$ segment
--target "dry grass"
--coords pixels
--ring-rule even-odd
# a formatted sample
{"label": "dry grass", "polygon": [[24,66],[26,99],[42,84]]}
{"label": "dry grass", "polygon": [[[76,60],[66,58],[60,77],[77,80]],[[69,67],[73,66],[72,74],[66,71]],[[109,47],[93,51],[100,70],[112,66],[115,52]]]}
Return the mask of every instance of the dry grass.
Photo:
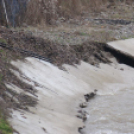
{"label": "dry grass", "polygon": [[103,9],[103,5],[107,4],[106,0],[93,0],[95,1],[89,0],[67,0],[69,1],[58,0],[58,8],[59,6],[58,10],[60,14],[61,12],[63,16],[66,15],[70,16],[70,15],[74,14],[72,15],[79,14],[83,14],[81,13],[89,11],[98,12]]}
{"label": "dry grass", "polygon": [[[77,15],[81,15],[85,12],[93,11],[94,12],[100,12],[98,11],[103,10],[103,6],[100,6],[107,3],[106,0],[98,0],[94,1],[88,0],[69,0],[65,1],[61,0],[31,0],[28,5],[25,19],[27,24],[34,24],[32,25],[39,24],[47,23],[49,24],[53,24],[55,19],[56,20],[59,17],[63,17],[68,18],[73,17]],[[32,10],[35,9],[37,10]]]}
{"label": "dry grass", "polygon": [[[86,13],[92,12],[93,13],[107,12],[107,10],[113,6],[119,6],[123,4],[128,5],[132,5],[133,1],[133,0],[93,0],[31,0],[28,2],[27,9],[25,12],[26,13],[19,13],[19,17],[18,15],[16,19],[17,20],[17,24],[20,26],[24,23],[32,25],[49,24],[54,24],[57,19],[61,17],[64,17],[65,19],[72,18],[79,16],[79,15],[82,16]],[[5,19],[1,15],[0,20],[1,25]],[[0,14],[3,10],[4,11],[1,6],[1,3],[0,5]],[[3,16],[4,12],[2,14]],[[23,8],[22,6],[21,8]]]}
{"label": "dry grass", "polygon": [[[107,12],[108,8],[109,8],[113,6],[119,6],[122,4],[130,4],[130,1],[132,5],[132,0],[128,0],[127,3],[125,1],[121,0],[84,0],[31,0],[29,3],[27,8],[25,20],[27,24],[30,24],[34,25],[39,24],[53,24],[57,18],[62,17],[67,18],[65,19],[72,18],[73,18],[79,15],[83,15],[86,13],[92,12],[95,13],[103,12]],[[35,9],[37,10],[32,10]]]}
{"label": "dry grass", "polygon": [[[25,20],[27,24],[34,24],[32,25],[39,24],[44,24],[46,23],[51,24],[53,19],[56,19],[57,15],[56,4],[56,0],[31,0],[28,4],[25,18],[26,18]],[[37,10],[32,10],[35,9]]]}

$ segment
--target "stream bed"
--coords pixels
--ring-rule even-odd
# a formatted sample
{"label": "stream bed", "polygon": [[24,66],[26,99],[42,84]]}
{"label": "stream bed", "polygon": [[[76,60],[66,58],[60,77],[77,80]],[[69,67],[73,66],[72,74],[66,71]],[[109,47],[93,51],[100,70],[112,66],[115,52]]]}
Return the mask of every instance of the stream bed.
{"label": "stream bed", "polygon": [[84,134],[133,134],[134,132],[134,112],[133,114],[134,108],[134,90],[132,89],[125,89],[123,90],[122,90],[113,95],[98,96],[94,99],[89,102],[88,107],[86,110],[89,114],[89,117],[85,124],[86,124],[86,129],[84,130],[83,131]]}

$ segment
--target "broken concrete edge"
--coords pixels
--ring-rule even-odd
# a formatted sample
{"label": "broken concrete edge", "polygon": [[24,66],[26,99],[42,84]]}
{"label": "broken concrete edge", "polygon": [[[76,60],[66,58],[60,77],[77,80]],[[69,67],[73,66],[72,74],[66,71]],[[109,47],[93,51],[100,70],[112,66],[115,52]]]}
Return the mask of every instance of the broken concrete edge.
{"label": "broken concrete edge", "polygon": [[118,61],[120,63],[126,64],[130,66],[134,67],[134,56],[133,56],[126,52],[120,51],[122,50],[117,50],[117,49],[113,47],[108,45],[109,44],[105,44],[105,47],[104,47],[106,51],[107,51],[113,54],[113,55]]}

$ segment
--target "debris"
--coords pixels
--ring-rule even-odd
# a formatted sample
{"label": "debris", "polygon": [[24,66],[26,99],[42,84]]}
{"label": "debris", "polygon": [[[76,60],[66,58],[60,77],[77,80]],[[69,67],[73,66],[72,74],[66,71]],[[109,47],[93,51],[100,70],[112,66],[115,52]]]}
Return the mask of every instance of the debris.
{"label": "debris", "polygon": [[78,130],[79,133],[83,133],[82,132],[83,127],[79,127]]}
{"label": "debris", "polygon": [[82,108],[86,108],[87,107],[87,103],[85,102],[84,102],[80,104],[81,109]]}
{"label": "debris", "polygon": [[42,128],[45,133],[47,133],[46,129],[43,127]]}
{"label": "debris", "polygon": [[95,89],[94,92],[92,92],[88,94],[84,95],[84,97],[87,102],[91,99],[94,98],[95,94],[96,96],[97,89]]}
{"label": "debris", "polygon": [[121,68],[119,69],[123,71],[125,69]]}
{"label": "debris", "polygon": [[[11,30],[1,28],[0,31],[1,36],[5,39],[9,39],[7,40],[7,44],[11,44],[9,50],[12,46],[13,51],[16,51],[20,53],[21,55],[26,56],[30,56],[46,60],[60,67],[61,66],[64,64],[71,64],[69,65],[79,64],[81,60],[82,60],[91,64],[95,65],[101,63],[99,62],[106,63],[110,63],[109,58],[109,53],[105,51],[105,43],[93,42],[87,41],[81,44],[75,45],[66,45],[60,44],[55,41],[55,42],[43,39],[43,38],[36,37],[23,31],[21,31],[21,35],[19,31],[17,32],[15,32]],[[19,45],[20,43],[21,41],[21,45]],[[29,44],[28,46],[26,45]],[[101,50],[101,55],[100,53]]]}

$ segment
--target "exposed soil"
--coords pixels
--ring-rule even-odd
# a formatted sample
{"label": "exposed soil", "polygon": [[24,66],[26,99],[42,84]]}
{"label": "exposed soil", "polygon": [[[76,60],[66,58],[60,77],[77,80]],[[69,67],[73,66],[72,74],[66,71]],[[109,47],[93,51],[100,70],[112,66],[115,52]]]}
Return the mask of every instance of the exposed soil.
{"label": "exposed soil", "polygon": [[[10,69],[12,69],[17,70],[10,63],[11,60],[15,60],[19,59],[24,60],[25,56],[30,56],[45,60],[46,61],[50,62],[63,69],[62,66],[64,64],[69,64],[71,65],[80,64],[81,59],[82,60],[98,67],[98,63],[102,62],[103,63],[110,63],[109,57],[113,57],[111,53],[105,51],[104,48],[106,44],[104,43],[90,42],[86,42],[80,45],[73,45],[73,46],[58,44],[58,43],[43,39],[38,37],[32,36],[22,31],[17,33],[5,28],[0,28],[0,32],[1,38],[5,40],[5,42],[0,42],[0,64],[1,62],[0,71],[0,95],[6,103],[6,106],[4,105],[6,109],[10,107],[23,109],[28,110],[28,106],[35,106],[37,103],[37,99],[34,98],[26,94],[25,93],[29,93],[36,96],[36,90],[34,89],[30,86],[26,84],[25,84],[14,76]],[[17,92],[13,91],[5,86],[5,83],[11,83],[17,86],[25,91],[26,92],[22,94],[18,94]]]}
{"label": "exposed soil", "polygon": [[[108,52],[104,51],[105,43],[91,42],[88,41],[82,44],[70,46],[71,45],[63,45],[56,42],[52,42],[48,40],[46,40],[42,38],[36,37],[29,34],[25,34],[24,30],[18,33],[17,32],[15,33],[11,31],[6,31],[6,32],[1,30],[1,36],[5,39],[7,39],[7,44],[9,44],[12,49],[18,51],[24,50],[29,52],[29,56],[33,56],[34,57],[37,55],[37,58],[43,57],[50,62],[56,65],[60,66],[63,64],[69,64],[71,65],[80,63],[81,59],[82,60],[94,65],[100,63],[100,62],[105,63],[110,63],[109,58],[109,57],[113,56]],[[32,55],[31,52],[35,54],[37,54],[36,55]],[[26,54],[22,52],[24,56]]]}

